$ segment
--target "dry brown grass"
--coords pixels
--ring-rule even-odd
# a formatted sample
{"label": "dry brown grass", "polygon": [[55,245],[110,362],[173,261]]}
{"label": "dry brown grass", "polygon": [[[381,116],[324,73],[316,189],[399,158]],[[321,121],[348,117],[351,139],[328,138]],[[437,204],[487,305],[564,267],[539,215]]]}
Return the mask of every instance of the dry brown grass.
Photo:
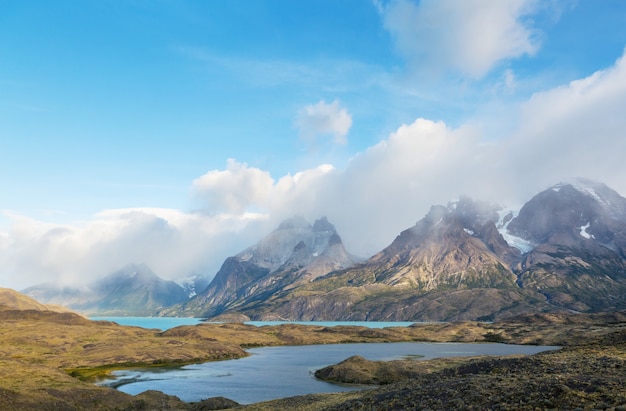
{"label": "dry brown grass", "polygon": [[[195,405],[185,404],[174,398],[155,394],[133,397],[111,389],[99,387],[72,377],[68,373],[85,378],[117,368],[131,366],[183,364],[240,357],[247,354],[241,347],[282,345],[360,342],[425,341],[457,341],[470,342],[494,340],[516,343],[535,343],[555,345],[575,344],[626,328],[626,315],[622,313],[593,316],[528,316],[505,322],[490,324],[471,322],[426,324],[400,328],[372,329],[361,327],[335,327],[288,325],[259,327],[240,324],[207,324],[179,327],[163,332],[135,327],[123,327],[109,322],[93,322],[74,314],[31,310],[0,310],[0,410],[48,409],[152,409],[192,409]],[[359,396],[355,393],[345,393],[333,397],[319,396],[307,396],[281,403],[287,410],[289,401],[296,401],[293,409],[318,409]],[[248,407],[248,409],[270,409],[278,403],[266,403]]]}

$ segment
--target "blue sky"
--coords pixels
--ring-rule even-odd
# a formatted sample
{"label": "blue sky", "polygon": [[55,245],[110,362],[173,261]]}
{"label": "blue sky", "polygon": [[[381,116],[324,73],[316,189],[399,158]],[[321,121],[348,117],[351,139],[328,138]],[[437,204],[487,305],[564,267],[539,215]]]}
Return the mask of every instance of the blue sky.
{"label": "blue sky", "polygon": [[[311,220],[327,214],[351,250],[366,257],[388,244],[398,232],[421,218],[429,206],[467,194],[516,206],[541,189],[577,175],[597,179],[626,194],[626,166],[622,165],[625,96],[626,3],[620,0],[541,1],[529,0],[383,0],[127,1],[110,0],[0,1],[0,263],[0,285],[20,287],[31,281],[101,275],[126,263],[145,262],[166,278],[180,278],[194,271],[214,272],[224,258],[246,246],[290,215],[302,214]],[[163,249],[179,251],[164,258]]]}

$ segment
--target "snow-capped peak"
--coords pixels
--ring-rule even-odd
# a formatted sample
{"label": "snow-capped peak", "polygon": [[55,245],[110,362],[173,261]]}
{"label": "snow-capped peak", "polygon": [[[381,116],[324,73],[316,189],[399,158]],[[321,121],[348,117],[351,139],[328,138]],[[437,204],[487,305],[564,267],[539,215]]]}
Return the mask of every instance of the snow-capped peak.
{"label": "snow-capped peak", "polygon": [[555,192],[559,192],[563,187],[570,186],[579,192],[605,205],[610,206],[610,202],[608,198],[600,192],[602,191],[606,191],[607,187],[600,183],[595,182],[591,180],[581,178],[577,178],[570,181],[563,181],[550,188]]}

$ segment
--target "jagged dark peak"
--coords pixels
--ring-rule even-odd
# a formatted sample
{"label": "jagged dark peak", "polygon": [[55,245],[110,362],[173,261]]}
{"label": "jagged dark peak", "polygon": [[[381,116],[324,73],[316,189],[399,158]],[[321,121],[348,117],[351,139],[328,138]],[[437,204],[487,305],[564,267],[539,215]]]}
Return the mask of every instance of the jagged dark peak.
{"label": "jagged dark peak", "polygon": [[306,249],[306,243],[305,245],[304,241],[299,241],[294,248],[293,253],[294,251],[294,253],[304,249]]}
{"label": "jagged dark peak", "polygon": [[446,215],[450,213],[450,208],[447,208],[441,205],[433,205],[428,212],[425,217],[416,224],[416,226],[423,222],[430,226],[439,224],[443,219]]}
{"label": "jagged dark peak", "polygon": [[422,220],[418,221],[411,231],[415,234],[422,233],[433,229],[440,231],[443,229],[456,231],[463,230],[471,236],[489,221],[496,222],[499,220],[498,211],[502,208],[496,204],[474,200],[466,196],[462,196],[459,200],[448,203],[448,206],[436,205],[432,206],[427,214]]}
{"label": "jagged dark peak", "polygon": [[335,245],[342,244],[342,240],[340,236],[335,232],[334,232],[328,240],[328,245],[331,246]]}
{"label": "jagged dark peak", "polygon": [[283,221],[278,227],[276,231],[281,230],[306,229],[310,229],[311,226],[306,219],[302,216],[295,216],[290,218]]}
{"label": "jagged dark peak", "polygon": [[316,232],[336,232],[336,230],[333,224],[332,224],[328,221],[327,217],[324,216],[314,222],[313,227],[313,231]]}
{"label": "jagged dark peak", "polygon": [[461,196],[458,201],[449,203],[447,208],[460,219],[460,220],[466,228],[473,227],[477,229],[489,221],[497,222],[499,219],[498,211],[502,209],[502,207],[493,203],[483,201],[475,200],[467,196]]}

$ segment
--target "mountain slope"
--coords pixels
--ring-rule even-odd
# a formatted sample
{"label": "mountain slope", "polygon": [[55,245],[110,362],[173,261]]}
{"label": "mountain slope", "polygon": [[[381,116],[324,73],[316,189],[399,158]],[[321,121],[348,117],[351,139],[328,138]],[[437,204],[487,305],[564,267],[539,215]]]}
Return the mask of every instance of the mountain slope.
{"label": "mountain slope", "polygon": [[447,206],[434,206],[427,215],[414,226],[404,231],[386,248],[366,261],[328,275],[269,302],[265,302],[254,307],[255,315],[261,318],[273,317],[291,319],[320,320],[340,319],[349,320],[437,320],[491,318],[495,315],[511,315],[531,309],[535,305],[544,308],[545,296],[519,289],[516,283],[517,277],[509,266],[520,259],[520,251],[509,246],[498,231],[494,222],[499,219],[497,206],[464,198]]}
{"label": "mountain slope", "polygon": [[391,245],[373,257],[364,264],[362,269],[374,273],[377,282],[394,286],[404,286],[426,291],[438,289],[493,288],[510,287],[514,285],[515,275],[507,268],[509,260],[513,259],[517,254],[516,250],[509,247],[496,230],[494,222],[496,207],[478,203],[466,198],[445,208],[441,206],[432,207],[430,212],[413,227],[402,232]]}
{"label": "mountain slope", "polygon": [[[353,265],[358,259],[347,252],[333,225],[324,217],[316,221],[311,226],[303,217],[295,217],[282,222],[278,228],[253,246],[232,257],[227,258],[207,289],[180,307],[172,310],[178,314],[191,315],[214,316],[235,308],[244,311],[246,306],[270,298],[276,294],[305,284],[333,270],[344,268]],[[172,312],[166,309],[164,313]]]}
{"label": "mountain slope", "polygon": [[65,312],[68,310],[61,307],[43,304],[27,296],[12,289],[6,288],[0,288],[0,310],[22,310],[45,311]]}
{"label": "mountain slope", "polygon": [[516,268],[519,272],[519,282],[522,287],[535,289],[546,295],[552,304],[578,311],[612,310],[625,308],[626,280],[626,199],[605,185],[582,180],[571,183],[562,183],[540,193],[531,199],[520,211],[518,216],[511,221],[508,228],[514,234],[536,245],[525,255]]}
{"label": "mountain slope", "polygon": [[86,314],[111,315],[152,315],[156,310],[188,300],[188,294],[182,287],[172,281],[166,281],[157,276],[145,265],[130,264],[122,269],[84,288],[59,287],[49,284],[43,284],[25,289],[23,293],[45,303],[51,303],[65,306]]}

